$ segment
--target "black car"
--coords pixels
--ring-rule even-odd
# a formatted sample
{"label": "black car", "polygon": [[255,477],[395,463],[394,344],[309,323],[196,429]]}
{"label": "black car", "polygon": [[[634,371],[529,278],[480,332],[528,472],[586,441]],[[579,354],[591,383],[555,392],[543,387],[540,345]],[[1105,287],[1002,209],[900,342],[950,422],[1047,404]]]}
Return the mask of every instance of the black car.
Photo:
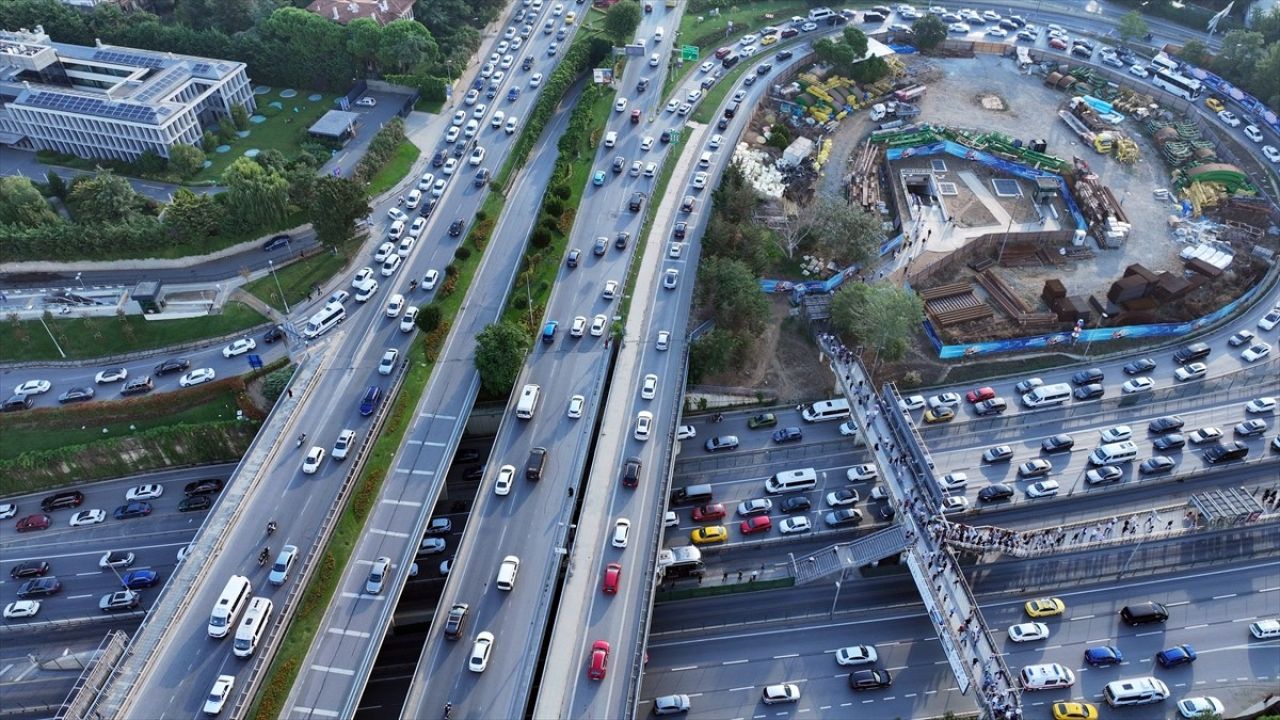
{"label": "black car", "polygon": [[50,568],[49,563],[45,561],[29,560],[18,564],[11,569],[10,576],[15,580],[20,579],[37,577],[41,577],[47,574]]}
{"label": "black car", "polygon": [[1138,375],[1147,373],[1154,369],[1157,364],[1153,359],[1147,358],[1142,358],[1123,365],[1122,371],[1127,375]]}
{"label": "black car", "polygon": [[462,636],[462,632],[469,609],[469,605],[465,603],[455,603],[449,611],[444,628],[444,634],[447,639],[455,640]]}
{"label": "black car", "polygon": [[82,492],[78,491],[64,491],[41,499],[41,509],[45,512],[51,512],[55,510],[72,508],[80,506],[84,501],[84,496]]}
{"label": "black car", "polygon": [[83,402],[93,399],[94,395],[94,388],[85,386],[87,387],[80,387],[72,388],[61,394],[58,399],[59,403]]}
{"label": "black car", "polygon": [[1140,474],[1144,475],[1148,475],[1164,473],[1172,471],[1176,465],[1175,461],[1165,456],[1154,456],[1142,462],[1139,467]]}
{"label": "black car", "polygon": [[197,495],[190,497],[184,498],[180,503],[178,507],[179,512],[192,512],[205,510],[211,507],[213,503],[212,498],[207,495]]}
{"label": "black car", "polygon": [[439,199],[432,197],[434,198],[428,198],[422,201],[419,210],[419,215],[423,217],[429,217],[437,205]]}
{"label": "black car", "polygon": [[474,186],[478,188],[482,187],[489,182],[490,172],[488,168],[482,168],[476,172],[474,182]]}
{"label": "black car", "polygon": [[802,438],[802,432],[800,427],[789,427],[779,428],[772,433],[772,440],[776,443],[799,442]]}
{"label": "black car", "polygon": [[717,121],[717,128],[720,130],[726,130],[730,121],[726,118],[722,117]]}
{"label": "black car", "polygon": [[1098,383],[1091,383],[1082,386],[1075,389],[1074,395],[1077,400],[1088,400],[1102,397],[1105,393],[1105,387]]}
{"label": "black car", "polygon": [[577,268],[580,261],[581,253],[580,249],[574,248],[568,252],[566,263],[569,268]]}
{"label": "black car", "polygon": [[284,339],[285,333],[282,326],[276,324],[263,335],[263,341],[267,344],[271,344],[278,340]]}
{"label": "black car", "polygon": [[1171,416],[1163,416],[1151,421],[1148,426],[1148,431],[1153,434],[1165,434],[1179,430],[1184,426],[1185,421],[1177,415]]}
{"label": "black car", "polygon": [[623,250],[627,248],[630,236],[630,233],[625,231],[617,233],[614,244],[616,249]]}
{"label": "black car", "polygon": [[220,492],[224,485],[223,480],[216,478],[207,478],[188,483],[184,488],[184,494],[188,496],[197,495],[213,494]]}
{"label": "black car", "polygon": [[1077,386],[1081,386],[1094,383],[1100,383],[1105,377],[1103,371],[1098,368],[1090,368],[1076,373],[1071,376],[1071,383]]}
{"label": "black car", "polygon": [[892,521],[896,514],[896,511],[893,505],[886,502],[885,504],[881,505],[878,512],[880,518],[885,521]]}
{"label": "black car", "polygon": [[857,690],[877,689],[888,687],[892,684],[892,679],[890,673],[886,670],[868,670],[860,670],[850,673],[848,680],[851,688]]}
{"label": "black car", "polygon": [[36,597],[45,597],[53,595],[59,592],[62,587],[60,582],[55,576],[47,576],[29,580],[23,583],[17,590],[17,597],[20,599],[26,599]]}
{"label": "black car", "polygon": [[780,508],[783,513],[805,512],[811,509],[811,502],[808,497],[801,495],[795,495],[782,502]]}
{"label": "black car", "polygon": [[593,248],[593,254],[596,256],[603,256],[607,250],[607,238],[602,236],[596,238]]}
{"label": "black car", "polygon": [[665,143],[663,144],[670,143],[672,139],[672,134],[671,130],[664,130],[660,135],[660,142]]}
{"label": "black car", "polygon": [[269,239],[263,246],[262,251],[269,252],[287,247],[291,241],[291,236],[287,234],[278,234]]}
{"label": "black car", "polygon": [[625,166],[625,160],[622,156],[618,156],[614,158],[611,166],[614,173],[620,173],[624,170]]}
{"label": "black car", "polygon": [[1002,398],[997,397],[985,400],[978,403],[974,406],[975,413],[980,416],[985,416],[995,414],[1003,414],[1007,409],[1007,402]]}
{"label": "black car", "polygon": [[1046,453],[1054,453],[1070,451],[1074,445],[1074,440],[1069,434],[1059,434],[1045,439],[1042,443],[1042,451]]}
{"label": "black car", "polygon": [[687,223],[683,221],[675,223],[673,231],[673,237],[676,239],[681,240],[685,238],[687,233]]}
{"label": "black car", "polygon": [[464,225],[463,220],[458,219],[451,224],[448,232],[450,237],[457,237],[461,235]]}
{"label": "black car", "polygon": [[629,208],[631,212],[640,212],[645,198],[644,193],[638,192],[634,192],[629,202]]}
{"label": "black car", "polygon": [[190,367],[190,361],[185,359],[170,359],[164,361],[156,366],[154,370],[156,375],[163,375],[175,373],[184,372]]}
{"label": "black car", "polygon": [[983,502],[992,502],[1009,499],[1013,496],[1014,492],[1012,488],[1003,484],[994,484],[981,489],[978,494],[979,500]]}
{"label": "black car", "polygon": [[1156,450],[1163,451],[1179,449],[1184,447],[1187,442],[1184,435],[1177,433],[1160,436],[1153,442],[1153,446]]}
{"label": "black car", "polygon": [[642,468],[642,463],[639,457],[629,457],[624,464],[621,480],[622,484],[627,487],[636,487],[638,484],[640,472]]}
{"label": "black car", "polygon": [[793,55],[792,51],[788,50],[782,50],[775,55],[778,60],[785,60],[790,59]]}
{"label": "black car", "polygon": [[123,505],[119,506],[115,509],[113,514],[116,519],[124,519],[148,516],[152,511],[152,505],[146,501],[131,501]]}
{"label": "black car", "polygon": [[440,167],[444,164],[445,160],[445,155],[443,151],[436,151],[432,158],[431,163],[432,167]]}
{"label": "black car", "polygon": [[762,76],[770,72],[773,67],[772,63],[764,63],[756,67],[756,74]]}

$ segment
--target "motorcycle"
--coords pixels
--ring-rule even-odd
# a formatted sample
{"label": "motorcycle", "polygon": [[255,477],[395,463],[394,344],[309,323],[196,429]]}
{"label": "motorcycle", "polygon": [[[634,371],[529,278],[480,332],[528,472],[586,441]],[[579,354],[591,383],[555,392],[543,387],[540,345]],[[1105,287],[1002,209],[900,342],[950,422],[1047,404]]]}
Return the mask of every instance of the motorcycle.
{"label": "motorcycle", "polygon": [[267,525],[266,532],[267,536],[272,535],[276,530],[278,526],[275,521],[270,521]]}
{"label": "motorcycle", "polygon": [[301,447],[304,442],[305,442],[306,438],[306,433],[301,433],[298,437],[296,441],[296,447]]}
{"label": "motorcycle", "polygon": [[259,555],[258,559],[258,563],[260,567],[264,565],[268,561],[270,555],[270,551],[268,547],[264,547]]}
{"label": "motorcycle", "polygon": [[452,707],[452,703],[446,703],[444,707],[444,712],[443,714],[444,720],[450,720],[450,718]]}

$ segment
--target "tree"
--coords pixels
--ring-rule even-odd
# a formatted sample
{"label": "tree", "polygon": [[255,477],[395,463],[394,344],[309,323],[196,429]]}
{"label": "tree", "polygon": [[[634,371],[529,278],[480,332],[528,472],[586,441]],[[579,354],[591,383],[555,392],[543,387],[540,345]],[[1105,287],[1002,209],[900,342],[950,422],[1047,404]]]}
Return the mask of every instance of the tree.
{"label": "tree", "polygon": [[381,39],[381,26],[374,20],[370,18],[359,18],[347,24],[347,50],[356,60],[360,62],[366,71],[371,71],[375,68]]}
{"label": "tree", "polygon": [[1269,45],[1263,57],[1259,59],[1254,71],[1253,92],[1270,108],[1280,107],[1280,41]]}
{"label": "tree", "polygon": [[240,157],[223,172],[222,181],[227,189],[224,194],[233,220],[252,226],[259,226],[283,221],[288,212],[288,184],[282,175],[269,171],[249,158]]}
{"label": "tree", "polygon": [[397,20],[386,25],[381,32],[377,58],[383,72],[405,73],[415,68],[435,62],[439,55],[439,49],[429,30],[424,25],[411,20]]}
{"label": "tree", "polygon": [[0,176],[0,225],[12,225],[26,227],[61,224],[61,220],[45,198],[28,178],[21,176]]}
{"label": "tree", "polygon": [[616,45],[624,45],[633,38],[634,34],[640,23],[642,15],[640,4],[634,0],[621,0],[608,9],[603,24],[605,34],[614,40]]}
{"label": "tree", "polygon": [[1149,31],[1147,24],[1141,14],[1135,10],[1128,13],[1121,17],[1118,27],[1118,32],[1122,41],[1127,42],[1139,38],[1144,38]]}
{"label": "tree", "polygon": [[[1230,72],[1243,81],[1248,79],[1248,71],[1256,66],[1266,53],[1264,36],[1260,33],[1244,30],[1232,30],[1223,37],[1220,51],[1212,65],[1215,70],[1221,73]],[[1246,74],[1242,75],[1240,70],[1244,70]]]}
{"label": "tree", "polygon": [[689,380],[694,383],[702,382],[709,377],[728,369],[733,358],[742,356],[740,351],[744,344],[739,336],[719,328],[715,328],[700,336],[690,347],[689,368]]}
{"label": "tree", "polygon": [[46,186],[48,195],[52,197],[65,198],[67,190],[67,186],[65,181],[55,170],[49,170],[46,174]]}
{"label": "tree", "polygon": [[354,233],[356,221],[369,215],[371,211],[363,188],[353,180],[327,175],[315,181],[315,205],[311,208],[312,222],[319,243],[335,247],[350,238]]}
{"label": "tree", "polygon": [[231,107],[230,113],[231,121],[237,131],[243,131],[249,129],[250,117],[244,105],[237,103]]}
{"label": "tree", "polygon": [[860,83],[867,84],[876,82],[890,74],[891,70],[888,64],[880,56],[872,56],[854,65],[849,74],[850,78]]}
{"label": "tree", "polygon": [[849,75],[856,59],[853,50],[849,45],[826,38],[823,38],[813,43],[813,50],[816,57],[822,62],[831,65],[836,73],[845,76]]}
{"label": "tree", "polygon": [[138,213],[145,205],[145,199],[136,193],[127,180],[104,171],[92,177],[81,176],[74,180],[66,202],[72,210],[77,221],[84,224],[109,223],[122,221]]}
{"label": "tree", "polygon": [[885,284],[847,283],[833,298],[831,305],[832,321],[836,328],[852,337],[859,343],[875,351],[878,361],[881,357],[892,361],[902,358],[909,346],[909,339],[918,329],[924,318],[923,304],[919,297],[909,290]]}
{"label": "tree", "polygon": [[930,50],[936,47],[947,37],[947,27],[937,15],[929,14],[917,20],[912,25],[912,30],[914,34],[917,47],[923,50]]}
{"label": "tree", "polygon": [[850,26],[846,26],[842,33],[843,40],[852,50],[855,58],[863,58],[867,55],[869,48],[869,44],[867,36],[858,28]]}
{"label": "tree", "polygon": [[531,342],[527,334],[521,326],[508,322],[487,325],[477,336],[474,363],[480,375],[482,386],[487,393],[494,396],[504,396],[511,391],[524,363],[524,358],[530,347]]}
{"label": "tree", "polygon": [[1205,66],[1209,64],[1212,58],[1208,48],[1202,41],[1193,39],[1188,41],[1183,47],[1179,54],[1180,57],[1192,64],[1198,66]]}
{"label": "tree", "polygon": [[838,198],[819,197],[799,214],[795,222],[803,226],[791,232],[797,244],[794,248],[783,247],[791,258],[795,249],[805,247],[822,256],[842,261],[848,264],[866,263],[876,256],[882,232],[879,220],[865,211]]}
{"label": "tree", "polygon": [[183,178],[190,178],[202,170],[205,159],[204,153],[200,149],[189,145],[179,144],[170,149],[169,166]]}
{"label": "tree", "polygon": [[713,309],[718,325],[735,332],[758,333],[764,329],[769,319],[770,313],[769,303],[756,277],[744,263],[736,259],[720,257],[705,258],[700,264],[698,291],[701,301],[710,305]]}
{"label": "tree", "polygon": [[204,240],[216,235],[223,221],[226,211],[211,195],[197,194],[186,188],[180,188],[173,194],[173,200],[166,208],[163,217],[165,230],[171,238]]}
{"label": "tree", "polygon": [[418,328],[425,333],[430,333],[440,326],[443,318],[443,314],[439,306],[433,302],[421,307],[415,322]]}

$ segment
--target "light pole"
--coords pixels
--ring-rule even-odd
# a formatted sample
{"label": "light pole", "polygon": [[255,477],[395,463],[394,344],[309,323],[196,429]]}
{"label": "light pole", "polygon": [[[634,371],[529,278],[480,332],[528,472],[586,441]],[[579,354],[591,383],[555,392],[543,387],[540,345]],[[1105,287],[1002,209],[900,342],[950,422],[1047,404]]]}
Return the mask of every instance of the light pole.
{"label": "light pole", "polygon": [[272,260],[269,260],[269,268],[276,282],[278,290],[285,308],[286,314],[291,312],[288,302],[277,275],[274,269],[274,264]]}
{"label": "light pole", "polygon": [[[1100,317],[1094,328],[1096,330],[1100,328],[1103,320],[1109,318],[1109,314],[1105,313],[1101,313]],[[1093,340],[1092,335],[1090,339],[1087,343],[1084,353],[1087,357],[1089,354]]]}
{"label": "light pole", "polygon": [[82,278],[82,273],[78,272],[75,277],[75,279],[80,285],[83,291],[85,288]]}
{"label": "light pole", "polygon": [[841,583],[837,580],[835,583],[835,595],[833,599],[833,603],[830,615],[830,618],[833,618],[836,607],[838,600],[839,594],[841,587]]}

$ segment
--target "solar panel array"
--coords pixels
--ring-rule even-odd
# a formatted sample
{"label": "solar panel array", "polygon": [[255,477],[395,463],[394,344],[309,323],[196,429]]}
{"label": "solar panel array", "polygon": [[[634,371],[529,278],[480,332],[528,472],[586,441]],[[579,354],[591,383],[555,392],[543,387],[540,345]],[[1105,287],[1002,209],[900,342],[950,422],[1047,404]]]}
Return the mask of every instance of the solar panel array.
{"label": "solar panel array", "polygon": [[164,58],[106,49],[99,49],[94,52],[93,59],[132,66],[153,68],[157,69],[165,66],[166,62]]}
{"label": "solar panel array", "polygon": [[175,65],[162,72],[153,78],[147,87],[135,96],[137,101],[149,103],[167,92],[187,77],[186,73],[180,65]]}
{"label": "solar panel array", "polygon": [[208,74],[212,69],[212,64],[202,62],[194,65],[192,69],[193,74]]}
{"label": "solar panel array", "polygon": [[109,103],[94,97],[41,91],[30,94],[24,104],[39,107],[79,114],[94,115],[107,118],[124,120],[141,123],[158,124],[156,109],[143,105],[128,103]]}

